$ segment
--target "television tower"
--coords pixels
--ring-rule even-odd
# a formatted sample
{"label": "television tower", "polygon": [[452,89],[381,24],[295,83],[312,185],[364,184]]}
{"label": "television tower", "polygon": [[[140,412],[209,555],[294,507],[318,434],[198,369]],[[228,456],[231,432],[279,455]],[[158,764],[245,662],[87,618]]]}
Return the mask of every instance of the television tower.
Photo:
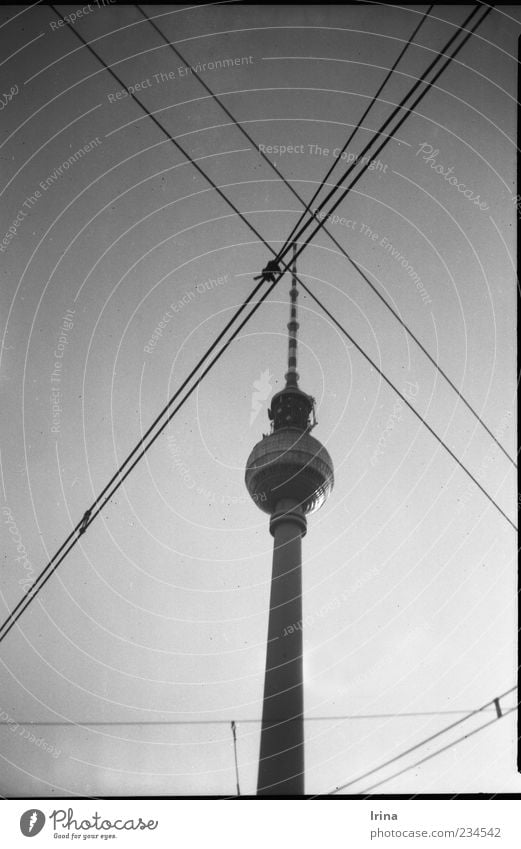
{"label": "television tower", "polygon": [[301,543],[307,528],[307,515],[320,507],[329,495],[334,481],[332,460],[324,447],[309,433],[315,425],[315,400],[299,388],[297,366],[297,297],[296,248],[294,244],[290,296],[288,363],[285,387],[272,398],[268,416],[271,421],[271,432],[255,445],[247,461],[245,479],[247,489],[257,506],[270,515],[270,532],[274,538],[273,559],[257,795],[304,795],[304,764]]}

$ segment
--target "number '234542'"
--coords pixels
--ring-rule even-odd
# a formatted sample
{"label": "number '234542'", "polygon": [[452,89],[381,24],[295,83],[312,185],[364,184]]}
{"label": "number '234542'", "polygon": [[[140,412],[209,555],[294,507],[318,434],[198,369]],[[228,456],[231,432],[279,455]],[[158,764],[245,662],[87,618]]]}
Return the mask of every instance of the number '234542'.
{"label": "number '234542'", "polygon": [[483,828],[459,827],[455,836],[460,837],[501,837],[501,829],[496,827]]}

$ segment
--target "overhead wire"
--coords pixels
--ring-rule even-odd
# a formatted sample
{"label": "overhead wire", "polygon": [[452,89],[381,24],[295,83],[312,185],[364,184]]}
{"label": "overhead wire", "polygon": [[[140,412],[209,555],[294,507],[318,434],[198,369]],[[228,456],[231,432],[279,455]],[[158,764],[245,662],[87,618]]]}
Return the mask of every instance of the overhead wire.
{"label": "overhead wire", "polygon": [[[244,724],[262,724],[262,718],[238,718],[234,720],[229,719],[173,720],[112,720],[106,721],[100,720],[90,721],[86,720],[48,721],[17,720],[17,724],[21,726],[35,726],[64,727],[75,726],[83,728],[102,726],[153,726],[218,725],[222,724],[229,725],[233,721],[236,726]],[[361,714],[319,716],[304,716],[304,722],[341,722],[349,720],[394,719],[467,714],[473,712],[466,709],[458,710],[443,710],[394,713]],[[1,720],[0,727],[12,725],[15,720]],[[495,707],[486,707],[477,709],[482,712],[491,711],[497,712]],[[275,720],[274,721],[283,722],[287,720]]]}
{"label": "overhead wire", "polygon": [[[489,6],[482,17],[474,25],[447,60],[431,80],[427,81],[426,87],[418,96],[412,105],[408,107],[393,129],[391,134],[387,135],[376,151],[372,151],[371,156],[378,156],[386,145],[434,84],[439,77],[492,10],[493,6]],[[318,209],[318,212],[337,189],[343,188],[341,195],[326,212],[327,218],[331,215],[364,174],[367,165],[357,174],[347,187],[343,187],[343,181],[358,163],[354,163],[331,191]],[[307,234],[299,249],[295,258],[299,255],[312,240],[321,227],[321,222],[311,234]],[[299,239],[311,222],[307,222],[296,235],[294,239]],[[371,141],[361,153],[366,153],[372,143]],[[402,108],[401,104],[393,111],[394,115]],[[282,274],[289,266],[289,261],[282,269]],[[382,134],[382,129],[375,135],[375,139]],[[413,90],[419,82],[423,81],[424,74],[420,80],[413,86]],[[438,55],[445,55],[447,45],[442,53]],[[451,41],[456,37],[457,33],[452,37]],[[286,252],[290,248],[283,248]],[[463,23],[460,30],[464,27]]]}
{"label": "overhead wire", "polygon": [[[16,620],[12,621],[5,633],[3,633],[5,627],[13,617],[13,615],[19,608],[23,606],[22,613],[28,605],[34,596],[29,596],[41,579],[44,574],[52,564],[59,553],[63,551],[69,540],[72,542],[56,564],[56,566],[60,564],[71,549],[93,520],[114,493],[116,489],[106,498],[100,508],[95,510],[95,513],[92,512],[92,508],[86,511],[82,519],[68,537],[68,539],[61,547],[34,583],[29,589],[28,594],[22,599],[14,610],[0,628],[0,641],[10,629]],[[222,198],[228,203],[247,225],[256,234],[257,238],[261,239],[267,247],[269,247],[263,238],[257,232],[253,226],[228,199],[224,194],[205,173],[200,167],[196,165],[197,169],[211,184],[219,193]],[[57,14],[60,15],[70,28],[85,45],[114,77],[120,85],[124,85],[123,82],[111,68],[109,68],[100,56],[96,52],[71,25],[68,21],[66,21],[58,10],[52,7]],[[133,93],[132,97],[145,112],[178,148],[189,161],[191,161],[190,156],[186,153],[182,147],[160,123],[149,112],[149,111]],[[134,450],[127,458],[121,468],[124,468],[124,466],[136,452],[141,444],[142,445],[145,437],[142,438]],[[280,276],[274,281],[268,292],[266,292],[261,301],[262,302],[276,284],[286,269],[280,272]],[[119,478],[116,488],[120,486],[123,481],[120,476],[120,470],[118,470],[112,479],[113,481],[117,478]],[[54,567],[50,573],[36,591],[37,592],[55,570]],[[166,425],[170,419],[170,417],[158,433],[151,442],[152,443]],[[226,331],[226,327],[216,341],[214,347],[222,336]],[[248,298],[240,309],[239,311],[243,310],[247,302],[252,299]],[[250,312],[250,316],[248,318],[255,312],[259,305],[259,304]],[[228,346],[229,342],[221,351],[218,356],[220,356]],[[99,505],[99,496],[98,498],[93,506]],[[154,426],[155,422],[147,432],[150,433]],[[104,493],[108,490],[110,483],[105,488]],[[174,399],[172,399],[166,407],[170,406]],[[229,323],[227,327],[234,321],[235,317]],[[163,414],[162,412],[156,420],[157,421]],[[143,450],[138,459],[140,459],[144,452]],[[263,280],[262,277],[259,286],[262,285]],[[196,371],[200,364],[197,365],[194,371]],[[208,351],[204,358],[205,360],[209,352]],[[276,253],[270,248],[270,249],[274,255]],[[188,396],[186,396],[182,403],[186,400]],[[204,374],[206,374],[209,369],[207,369]],[[197,387],[194,386],[191,391]],[[135,462],[131,468],[134,468]],[[178,397],[178,393],[174,397]],[[78,537],[74,535],[78,533]],[[148,450],[149,445],[145,450]],[[253,292],[251,296],[253,298]]]}
{"label": "overhead wire", "polygon": [[[365,779],[395,762],[401,759],[434,740],[480,713],[490,706],[494,704],[494,698],[480,707],[470,712],[466,715],[458,720],[448,725],[431,735],[375,767],[338,786],[327,795],[333,795]],[[496,699],[501,699],[518,689],[514,686],[501,694]],[[485,727],[501,718],[496,715],[495,719],[480,727]],[[517,708],[513,708],[504,712],[502,716],[506,715]],[[431,755],[420,762],[427,760],[435,755]],[[379,785],[373,785],[371,789]],[[449,747],[444,747],[443,751]],[[406,767],[409,769],[414,767]]]}
{"label": "overhead wire", "polygon": [[[472,718],[491,709],[496,713],[495,717],[445,746],[379,781],[362,791],[357,791],[355,795],[365,795],[376,788],[398,776],[424,763],[493,724],[516,710],[517,706],[503,710],[499,707],[499,701],[515,691],[518,687],[512,687],[478,708],[468,712],[463,717],[422,740],[398,754],[349,781],[338,786],[326,795],[334,795],[371,776],[438,738]],[[236,724],[262,723],[261,719],[244,719],[237,720],[198,720],[106,721],[82,722],[66,721],[16,721],[16,726],[41,727],[73,727],[86,728],[100,726],[141,726],[214,725],[223,724],[230,725],[233,739],[237,795],[241,795],[240,790],[237,750]],[[451,713],[459,713],[463,711],[433,711],[431,712],[412,712],[385,714],[354,715],[323,717],[307,717],[304,721],[327,721],[352,719],[401,718],[415,716],[436,716]],[[14,720],[0,721],[0,727],[13,725]]]}
{"label": "overhead wire", "polygon": [[323,186],[327,184],[330,176],[337,165],[341,160],[357,132],[362,127],[363,123],[395,70],[408,49],[412,44],[417,34],[433,9],[434,4],[431,4],[421,18],[398,55],[388,72],[357,123],[348,137],[339,154],[333,161],[321,183],[316,189],[313,195],[290,234],[287,240],[292,240],[299,227],[303,221],[307,213],[311,212],[316,219],[316,215],[312,208]]}
{"label": "overhead wire", "polygon": [[[211,362],[175,409],[170,414],[150,441],[141,451],[130,467],[125,473],[121,475],[122,466],[113,477],[114,485],[112,491],[101,500],[97,498],[93,506],[86,511],[80,521],[65,542],[29,588],[26,594],[19,602],[0,627],[0,642],[4,639],[28,606],[78,541],[92,522],[121,485],[140,459],[152,445],[169,422],[195,390],[204,377],[226,350],[245,324],[257,310],[277,284],[290,265],[290,260],[283,269],[279,270],[277,277],[271,273],[268,278],[265,270],[260,278],[259,287],[250,294],[238,312],[242,311],[251,300],[254,294],[267,278],[270,282],[270,286],[256,303],[248,315],[234,331],[232,335]],[[133,99],[153,121],[167,137],[196,168],[226,202],[275,256],[279,256],[267,243],[251,224],[204,171],[198,164],[194,162],[177,141],[150,112],[133,93],[130,94]],[[124,88],[124,83],[113,70],[108,66],[87,41],[83,38],[57,9],[51,5],[53,10],[93,54],[97,59]],[[484,18],[483,16],[445,64],[442,70],[446,67]],[[145,438],[144,436],[124,462],[127,463],[137,453]],[[297,255],[303,250],[321,227],[323,222],[320,222],[318,228],[300,247]],[[426,89],[421,93],[416,102],[415,106],[427,92],[435,80],[429,82]],[[212,349],[227,331],[223,330]],[[380,149],[386,144],[390,138],[386,138]],[[169,408],[174,399],[171,399],[166,407]],[[209,351],[204,356],[203,361],[208,357]],[[407,112],[402,119],[402,124],[407,116]],[[351,189],[347,188],[342,197]],[[365,169],[356,178],[360,178]],[[456,460],[455,455],[447,449]],[[162,412],[156,421],[163,416]],[[107,492],[108,485],[103,492]],[[461,463],[459,464],[467,471]],[[477,485],[485,492],[479,484]]]}
{"label": "overhead wire", "polygon": [[[235,117],[218,95],[217,96],[199,74],[193,74],[201,85],[222,109],[248,141],[252,144],[262,158],[304,207],[299,219],[292,232],[294,233],[308,211],[318,222],[319,219],[312,209],[315,200],[323,186],[327,184],[329,177],[359,129],[393,73],[433,8],[431,4],[411,34],[357,123],[350,134],[339,155],[334,161],[314,193],[310,201],[306,202],[254,140],[251,135]],[[516,462],[505,449],[500,441],[452,380],[396,311],[328,229],[324,220],[322,227],[324,232],[372,290],[457,395],[460,399],[515,468],[517,468]],[[153,19],[149,17],[139,4],[135,4],[137,9],[161,38],[173,51],[186,67],[190,67],[187,59],[181,52],[167,37]]]}
{"label": "overhead wire", "polygon": [[[320,221],[312,209],[312,205],[321,189],[327,182],[332,171],[370,111],[390,77],[412,43],[417,33],[435,4],[431,4],[416,27],[409,37],[375,94],[371,99],[363,114],[353,129],[340,153],[315,191],[311,201],[306,202],[255,141],[250,134],[236,118],[220,98],[212,90],[199,74],[193,74],[208,93],[219,105],[225,113],[254,147],[263,159],[304,207],[299,219],[292,232],[284,244],[292,243],[292,235],[308,213],[317,221]],[[135,4],[136,8],[161,38],[187,67],[191,67],[178,48],[170,41],[153,19],[148,16],[139,4]],[[333,239],[326,226],[322,225],[325,232]]]}
{"label": "overhead wire", "polygon": [[[61,556],[54,555],[52,559],[29,588],[17,605],[0,627],[0,642],[4,639],[26,609],[71,550],[79,541],[81,536],[109,501],[141,459],[161,434],[172,419],[182,407],[197,388],[207,374],[228,348],[231,343],[269,295],[278,282],[274,280],[246,316],[234,330],[229,338],[197,379],[174,409],[169,412],[167,416],[145,446],[143,438],[132,452],[134,458],[124,471],[118,470],[114,476],[115,480],[111,490],[107,492],[103,498],[97,498],[94,506],[88,509],[79,525],[81,529],[70,534],[68,548],[64,545],[60,548]],[[164,416],[165,407],[159,417]],[[166,406],[171,407],[171,399]],[[179,392],[174,393],[177,397]]]}
{"label": "overhead wire", "polygon": [[360,791],[361,795],[370,793],[373,790],[385,783],[417,767],[448,750],[486,728],[498,722],[503,718],[518,709],[515,707],[504,712],[500,717],[496,716],[491,720],[474,729],[456,740],[425,757],[391,775],[384,779],[372,785],[364,790]]}
{"label": "overhead wire", "polygon": [[[364,156],[379,137],[384,134],[384,130],[393,118],[403,109],[404,113],[396,124],[391,133],[385,134],[384,140],[376,150],[371,152],[372,157],[378,156],[385,146],[429,91],[440,76],[493,9],[493,6],[488,6],[486,11],[470,30],[465,29],[467,24],[482,4],[478,5],[458,28],[457,32],[451,37],[443,49],[431,63],[409,92],[396,107],[358,157]],[[314,216],[296,233],[292,233],[292,242],[286,241],[277,256],[276,261],[280,262],[289,250],[292,244],[300,238],[316,218],[316,213],[321,211],[327,202],[339,189],[343,189],[340,196],[327,211],[324,217],[329,217],[335,210],[364,174],[368,166],[362,162],[362,168],[348,186],[344,186],[344,180],[359,163],[355,162],[348,169],[314,212]],[[454,50],[431,80],[425,80],[426,76],[439,60],[446,54],[449,47],[464,28],[467,34]],[[306,235],[305,240],[301,243],[296,255],[284,265],[280,272],[281,276],[289,267],[291,262],[296,259],[309,244],[323,225],[323,218],[312,233]],[[419,94],[413,104],[407,107],[404,105],[410,96],[422,82],[426,85],[425,89]]]}
{"label": "overhead wire", "polygon": [[315,294],[299,279],[300,284],[312,300],[317,304],[340,331],[356,348],[369,363],[372,367],[392,389],[421,422],[460,467],[468,476],[512,527],[517,532],[517,527],[495,500],[479,482],[471,472],[427,422],[405,396],[385,374],[377,364],[363,349],[341,323]]}
{"label": "overhead wire", "polygon": [[[314,218],[307,221],[300,229],[294,227],[279,254],[280,259],[287,253],[293,241],[299,241],[318,214],[337,191],[344,189],[340,196],[327,211],[326,216],[330,216],[356,184],[366,170],[365,166],[347,187],[344,182],[358,165],[358,161],[366,155],[381,136],[385,136],[384,140],[376,151],[370,151],[373,159],[377,156],[432,87],[439,77],[492,10],[491,5],[469,31],[465,29],[467,25],[478,11],[482,4],[478,4],[468,16],[423,73],[416,81],[408,92],[392,111],[383,124],[374,134],[358,156],[356,161],[352,163],[322,201],[314,212]],[[435,67],[464,29],[468,33],[456,47],[452,54],[430,80],[426,79],[428,75]],[[412,105],[405,105],[416,90],[422,84],[426,85],[425,89],[420,93]],[[400,112],[404,112],[390,133],[383,132]],[[319,230],[320,226],[313,231],[312,236],[307,235],[305,240],[310,241]]]}

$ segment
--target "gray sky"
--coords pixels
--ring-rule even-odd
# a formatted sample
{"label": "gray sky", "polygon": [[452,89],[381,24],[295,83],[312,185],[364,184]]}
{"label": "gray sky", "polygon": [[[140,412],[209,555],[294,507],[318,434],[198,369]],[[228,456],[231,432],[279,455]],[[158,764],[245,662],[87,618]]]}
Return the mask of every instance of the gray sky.
{"label": "gray sky", "polygon": [[[269,256],[263,245],[132,101],[67,27],[58,27],[51,8],[2,8],[5,88],[13,95],[2,111],[2,238],[12,229],[2,256],[3,348],[0,374],[5,422],[2,449],[2,620],[23,594],[23,579],[37,574],[242,300]],[[288,280],[282,281],[1,644],[0,749],[3,759],[0,790],[4,795],[155,795],[235,793],[231,719],[237,720],[241,791],[255,791],[260,724],[261,709],[272,543],[267,518],[249,501],[243,481],[246,456],[268,426],[265,409],[285,372]],[[300,295],[300,386],[317,398],[319,424],[314,434],[327,446],[335,465],[336,486],[326,506],[311,519],[303,548],[307,793],[325,793],[459,718],[442,712],[474,710],[515,685],[515,531],[358,352],[304,294]],[[328,226],[459,388],[511,455],[515,452],[514,268],[517,7],[499,6],[489,17],[349,196]],[[309,200],[426,6],[229,6],[148,6],[149,14],[194,66],[231,58],[243,60],[231,68],[201,69],[201,76],[260,145],[298,148],[270,158],[304,198]],[[133,7],[106,8],[59,6],[64,15],[87,9],[74,25],[147,105],[273,246],[279,247],[301,212],[297,201],[207,93]],[[319,234],[298,261],[302,277],[514,521],[515,469],[324,232]],[[513,715],[380,788],[384,793],[503,792],[521,789],[514,765]],[[437,5],[349,149],[356,154],[467,14],[470,7]],[[491,710],[416,754],[420,758],[496,714]],[[433,168],[429,154],[472,192],[468,198]],[[434,716],[322,720],[326,717],[424,712]],[[28,727],[39,722],[97,725]],[[46,743],[29,742],[26,727]]]}

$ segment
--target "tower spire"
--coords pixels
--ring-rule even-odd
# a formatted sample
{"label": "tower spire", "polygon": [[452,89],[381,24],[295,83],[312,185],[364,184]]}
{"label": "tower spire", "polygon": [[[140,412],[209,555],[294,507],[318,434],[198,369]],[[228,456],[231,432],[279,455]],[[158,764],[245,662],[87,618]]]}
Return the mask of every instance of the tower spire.
{"label": "tower spire", "polygon": [[285,375],[285,387],[275,395],[272,399],[268,415],[272,423],[273,431],[290,427],[303,431],[310,431],[316,425],[314,399],[300,389],[298,384],[299,376],[297,369],[297,337],[299,326],[297,319],[297,300],[298,296],[296,259],[297,249],[295,242],[293,248],[293,258],[291,266],[292,279],[290,293],[290,319],[287,325],[288,331],[288,369]]}
{"label": "tower spire", "polygon": [[285,376],[286,382],[286,388],[293,387],[298,387],[299,375],[297,371],[297,337],[299,326],[297,319],[297,300],[298,296],[297,281],[296,253],[297,249],[296,243],[293,243],[293,258],[291,270],[292,278],[290,293],[290,320],[287,325],[289,333],[288,344],[288,370]]}

